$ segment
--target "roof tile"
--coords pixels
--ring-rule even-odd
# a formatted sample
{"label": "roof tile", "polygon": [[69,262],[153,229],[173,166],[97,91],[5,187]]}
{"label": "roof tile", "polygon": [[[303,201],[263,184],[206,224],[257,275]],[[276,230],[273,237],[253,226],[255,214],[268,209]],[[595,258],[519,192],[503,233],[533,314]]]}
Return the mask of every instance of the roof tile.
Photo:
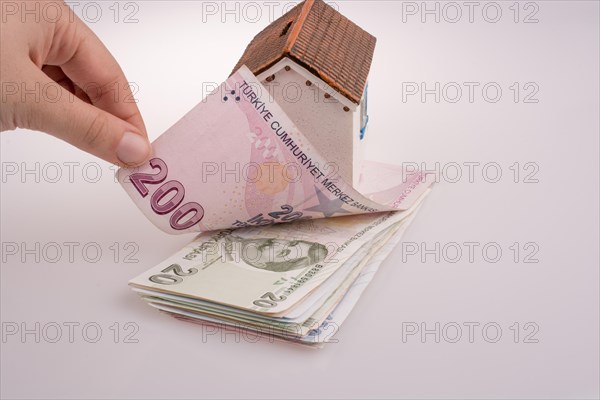
{"label": "roof tile", "polygon": [[358,105],[365,87],[377,39],[365,31],[321,0],[305,0],[268,26],[253,39],[234,69],[234,72],[244,64],[256,75],[266,70],[284,57],[289,57],[316,75],[341,94]]}

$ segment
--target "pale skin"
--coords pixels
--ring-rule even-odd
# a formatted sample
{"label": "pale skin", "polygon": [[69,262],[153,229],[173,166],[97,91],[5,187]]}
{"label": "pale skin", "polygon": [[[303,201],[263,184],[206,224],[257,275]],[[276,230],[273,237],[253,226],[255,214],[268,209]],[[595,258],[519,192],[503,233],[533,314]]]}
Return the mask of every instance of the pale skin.
{"label": "pale skin", "polygon": [[62,1],[39,1],[40,6],[60,7],[60,11],[48,19],[43,16],[36,21],[35,15],[24,15],[17,9],[23,2],[9,2],[0,0],[2,15],[0,26],[0,79],[2,99],[0,111],[0,131],[22,128],[46,132],[106,161],[123,166],[137,166],[145,162],[151,155],[151,149],[142,117],[130,90],[130,86],[119,64],[95,34]]}

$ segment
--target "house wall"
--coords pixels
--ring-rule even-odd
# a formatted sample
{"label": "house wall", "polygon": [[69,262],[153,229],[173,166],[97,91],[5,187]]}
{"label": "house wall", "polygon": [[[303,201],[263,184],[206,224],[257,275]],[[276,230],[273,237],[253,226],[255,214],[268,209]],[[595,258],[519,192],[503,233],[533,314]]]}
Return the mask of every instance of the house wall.
{"label": "house wall", "polygon": [[[353,168],[354,187],[359,189],[360,175],[363,161],[365,160],[366,148],[366,144],[369,139],[368,128],[368,82],[367,84],[360,103],[357,109],[354,113],[353,120],[354,137],[353,152],[353,157],[354,161]],[[361,130],[364,125],[365,129],[361,140]]]}
{"label": "house wall", "polygon": [[[365,140],[360,141],[361,117],[361,110],[360,105],[353,114],[352,128],[353,142],[353,174],[353,186],[356,188],[359,182],[361,165],[365,155]],[[361,101],[361,104],[364,99],[364,97]]]}
{"label": "house wall", "polygon": [[[287,72],[284,67],[275,71],[271,69],[268,76],[274,73],[275,79],[269,82],[262,78],[262,82],[276,101],[283,109],[316,149],[338,170],[343,179],[349,183],[353,184],[354,146],[353,138],[360,128],[354,126],[354,114],[360,114],[360,109],[344,111],[344,105],[332,95],[329,99],[325,97],[324,85],[318,83],[318,78],[311,79],[312,85],[306,86],[307,79],[293,67]],[[328,173],[331,169],[323,172]],[[261,74],[260,79],[265,75]]]}

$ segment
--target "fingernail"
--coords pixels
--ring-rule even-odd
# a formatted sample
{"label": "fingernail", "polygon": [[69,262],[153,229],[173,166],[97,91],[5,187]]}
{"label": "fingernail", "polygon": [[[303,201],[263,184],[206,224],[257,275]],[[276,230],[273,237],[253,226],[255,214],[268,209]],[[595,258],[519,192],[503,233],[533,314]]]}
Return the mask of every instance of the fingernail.
{"label": "fingernail", "polygon": [[135,166],[144,162],[149,156],[150,150],[150,146],[148,141],[140,135],[130,132],[126,132],[123,136],[117,148],[116,155],[119,160],[125,164]]}

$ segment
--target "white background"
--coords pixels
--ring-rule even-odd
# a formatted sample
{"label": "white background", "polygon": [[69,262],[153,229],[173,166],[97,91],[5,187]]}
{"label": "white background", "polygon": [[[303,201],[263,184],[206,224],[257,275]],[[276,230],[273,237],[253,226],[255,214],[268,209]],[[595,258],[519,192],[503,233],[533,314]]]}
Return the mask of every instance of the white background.
{"label": "white background", "polygon": [[[191,236],[168,236],[149,223],[116,182],[110,165],[43,134],[20,130],[2,133],[1,237],[3,248],[1,275],[1,318],[4,332],[11,327],[34,329],[36,323],[52,339],[54,323],[63,327],[57,344],[35,334],[6,336],[1,344],[1,394],[3,398],[269,398],[460,397],[597,398],[599,394],[599,258],[598,245],[599,163],[599,5],[593,1],[519,3],[516,23],[513,1],[494,3],[503,11],[499,22],[493,23],[496,7],[480,1],[469,23],[469,9],[458,1],[463,18],[451,24],[457,10],[439,2],[440,22],[432,15],[402,13],[422,3],[344,1],[335,3],[343,13],[379,38],[370,77],[370,123],[368,157],[386,162],[423,162],[431,170],[437,161],[445,171],[403,240],[386,262],[336,337],[337,341],[318,351],[263,340],[255,344],[171,319],[148,307],[127,289],[127,280],[158,263],[190,240]],[[137,98],[152,140],[203,98],[202,83],[224,81],[252,36],[270,22],[269,9],[263,5],[261,19],[241,2],[237,15],[223,15],[223,4],[216,1],[217,15],[204,15],[202,2],[137,1],[132,9],[121,3],[117,24],[111,2],[99,2],[102,14],[97,23],[92,8],[86,20],[121,64],[129,80],[139,87]],[[463,87],[463,98],[452,104],[453,91],[436,103],[433,95],[402,97],[411,82],[443,86],[454,81]],[[420,247],[449,249],[436,263],[435,255],[410,255],[405,248],[413,242]],[[437,344],[435,334],[402,336],[410,322],[431,330],[439,323],[441,336]],[[502,89],[502,97],[495,104],[482,96],[482,86],[492,81]],[[87,343],[81,329],[90,322],[103,329],[98,343]],[[499,262],[485,261],[481,249],[488,242],[503,249]],[[127,321],[138,327],[137,343],[123,343]],[[482,327],[489,323],[502,327],[502,337],[493,344],[494,329],[483,335]],[[483,164],[499,165],[502,177],[493,184],[494,168],[482,174]],[[457,262],[452,262],[451,242],[460,244],[464,253]],[[528,161],[538,168],[531,183],[524,183]],[[522,97],[537,85],[536,103],[525,103]],[[464,82],[479,82],[471,103]],[[464,242],[479,242],[471,263]],[[453,344],[452,322],[462,326],[462,336]],[[479,162],[471,183],[465,162]],[[536,343],[525,343],[525,335],[537,326]],[[124,261],[129,242],[136,251],[130,263]],[[478,323],[471,343],[465,323]],[[124,16],[133,10],[138,23],[123,23]],[[78,323],[71,344],[66,323]],[[535,263],[524,263],[524,257],[536,247]],[[65,242],[78,242],[71,261]],[[522,88],[519,102],[514,102],[514,81]],[[90,262],[95,255],[92,246],[103,250],[99,262]],[[538,23],[523,23],[524,17],[534,12]],[[64,252],[53,262],[53,242]],[[521,173],[517,178],[509,167],[518,161]],[[288,2],[272,5],[276,17]],[[39,258],[22,250],[40,247]],[[20,248],[15,256],[4,251],[15,244]],[[516,242],[521,249],[516,261],[511,245]],[[455,164],[461,165],[461,176],[455,184]],[[66,163],[74,163],[72,183]],[[119,339],[109,328],[119,323]],[[515,344],[515,322],[519,323],[519,336]],[[40,176],[22,170],[37,168]],[[17,175],[5,175],[16,165]],[[122,250],[114,256],[114,242]],[[97,168],[102,174],[94,184]]]}

